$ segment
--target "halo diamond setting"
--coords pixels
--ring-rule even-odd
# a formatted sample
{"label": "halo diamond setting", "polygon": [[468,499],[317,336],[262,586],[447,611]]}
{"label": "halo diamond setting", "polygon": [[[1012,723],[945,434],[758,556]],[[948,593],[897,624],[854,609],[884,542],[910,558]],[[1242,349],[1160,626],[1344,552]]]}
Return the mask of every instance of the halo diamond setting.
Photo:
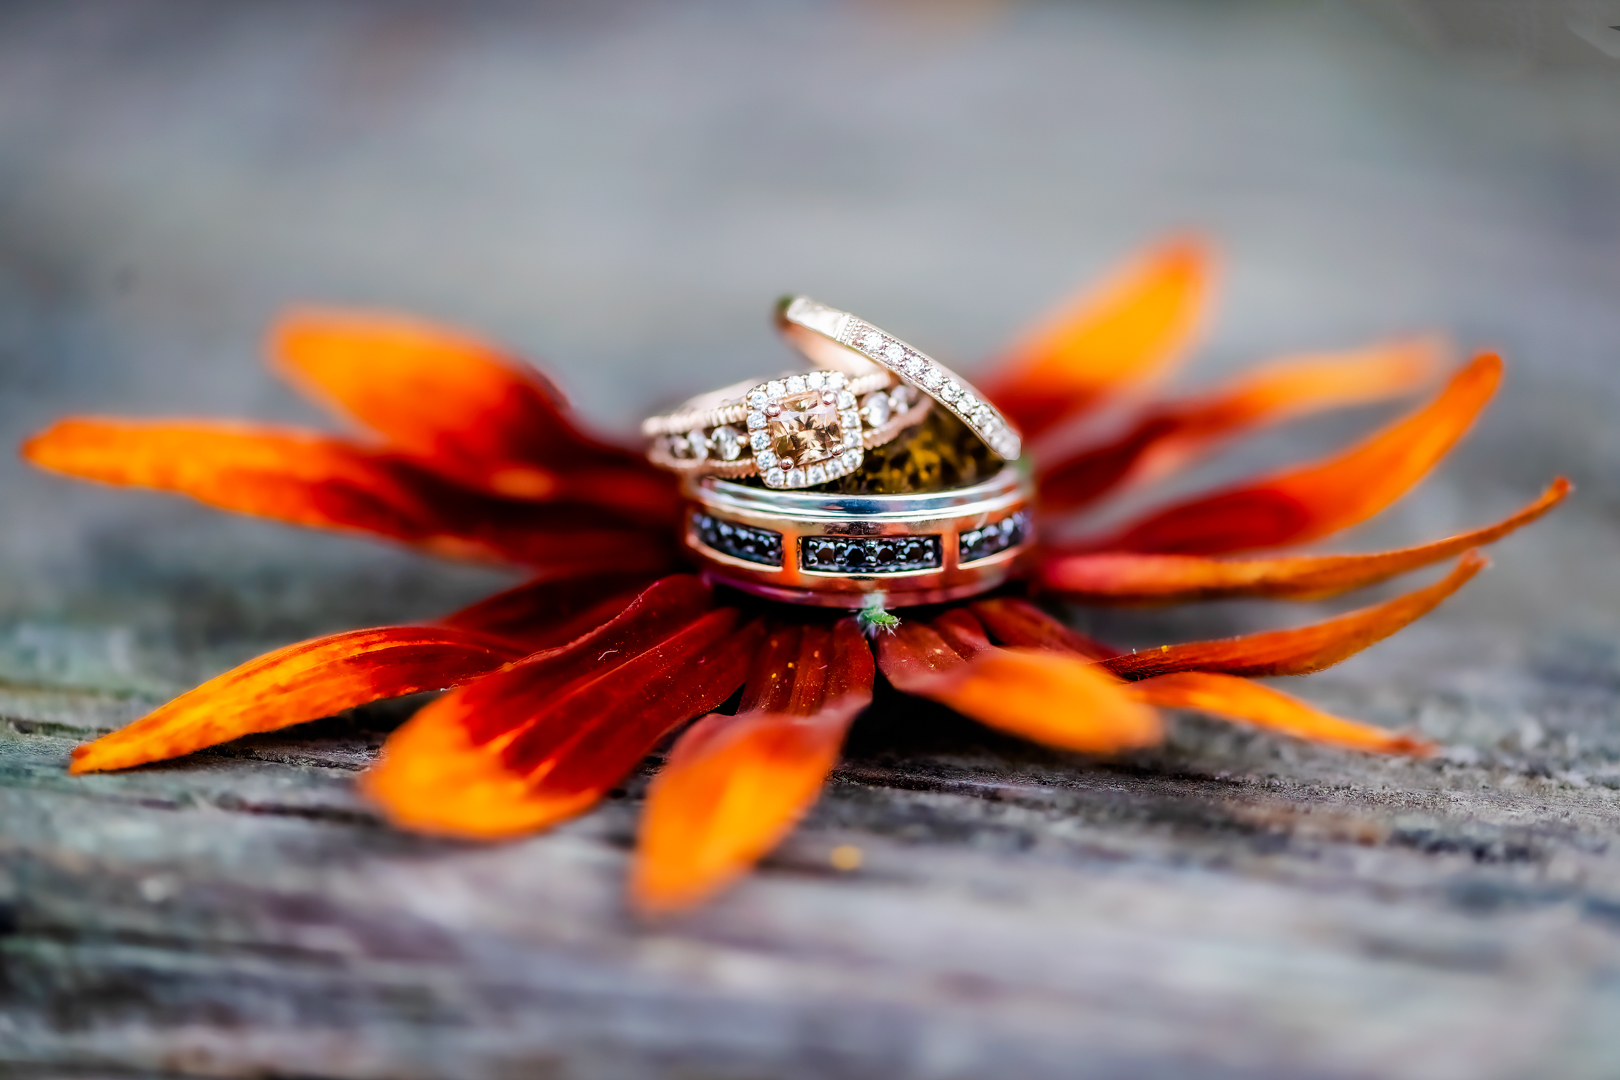
{"label": "halo diamond setting", "polygon": [[744,398],[750,410],[746,422],[757,468],[767,487],[792,488],[817,485],[854,471],[863,459],[861,413],[855,396],[847,388],[846,376],[838,372],[815,372],[808,375],[768,381],[750,390]]}

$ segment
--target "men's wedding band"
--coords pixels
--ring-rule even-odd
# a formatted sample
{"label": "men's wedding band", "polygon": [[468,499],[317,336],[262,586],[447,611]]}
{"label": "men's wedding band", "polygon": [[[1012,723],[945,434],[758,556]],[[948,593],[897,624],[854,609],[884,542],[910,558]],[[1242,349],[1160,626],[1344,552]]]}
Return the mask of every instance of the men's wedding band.
{"label": "men's wedding band", "polygon": [[688,500],[683,541],[710,580],[774,600],[855,609],[877,593],[890,608],[937,603],[983,593],[1004,583],[1034,541],[1031,513],[1032,484],[1026,469],[1007,463],[986,481],[952,491],[891,495],[853,495],[807,491],[769,491],[716,478],[690,475],[682,482]]}

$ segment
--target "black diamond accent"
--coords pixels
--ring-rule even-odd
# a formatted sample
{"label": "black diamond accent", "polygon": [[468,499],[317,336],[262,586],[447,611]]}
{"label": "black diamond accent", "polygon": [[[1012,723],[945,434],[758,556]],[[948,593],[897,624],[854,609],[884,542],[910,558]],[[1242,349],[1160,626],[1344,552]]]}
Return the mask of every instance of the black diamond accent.
{"label": "black diamond accent", "polygon": [[782,537],[780,533],[715,518],[704,513],[694,513],[693,526],[704,545],[716,551],[743,560],[773,566],[782,566]]}
{"label": "black diamond accent", "polygon": [[883,574],[938,568],[942,565],[940,536],[935,535],[889,537],[800,537],[800,568],[809,571],[868,574]]}
{"label": "black diamond accent", "polygon": [[980,528],[959,533],[959,564],[964,564],[992,556],[1022,543],[1028,534],[1028,511],[1020,511],[1008,517]]}

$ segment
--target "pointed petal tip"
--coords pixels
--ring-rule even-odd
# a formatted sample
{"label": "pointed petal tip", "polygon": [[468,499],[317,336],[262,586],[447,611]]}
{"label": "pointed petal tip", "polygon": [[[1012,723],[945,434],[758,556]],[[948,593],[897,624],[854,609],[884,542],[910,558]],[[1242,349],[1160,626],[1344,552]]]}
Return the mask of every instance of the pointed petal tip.
{"label": "pointed petal tip", "polygon": [[1434,335],[1390,340],[1354,350],[1289,356],[1247,371],[1224,384],[1185,399],[1148,405],[1123,433],[1039,465],[1040,499],[1048,512],[1073,511],[1130,485],[1161,478],[1197,462],[1216,448],[1240,436],[1311,412],[1401,397],[1437,380],[1453,350],[1444,339]]}
{"label": "pointed petal tip", "polygon": [[1214,258],[1211,246],[1197,234],[1181,232],[1139,251],[1096,284],[1069,300],[1006,348],[979,385],[1032,440],[1090,407],[1109,393],[1164,373],[1183,356],[1200,329],[1212,284]]}
{"label": "pointed petal tip", "polygon": [[1396,732],[1391,734],[1388,744],[1383,748],[1384,752],[1409,756],[1416,758],[1432,758],[1440,752],[1440,744],[1413,733]]}
{"label": "pointed petal tip", "polygon": [[781,841],[818,797],[854,716],[870,703],[875,672],[871,650],[852,619],[843,619],[830,630],[818,625],[777,624],[767,635],[745,686],[740,712],[734,715],[710,714],[681,734],[648,790],[630,884],[631,904],[644,915],[656,916],[690,907],[728,887]]}
{"label": "pointed petal tip", "polygon": [[1437,541],[1392,551],[1347,555],[1288,556],[1242,559],[1166,554],[1139,554],[1124,552],[1050,552],[1040,565],[1038,577],[1045,588],[1086,602],[1116,605],[1150,605],[1240,597],[1267,597],[1291,600],[1323,599],[1377,583],[1497,541],[1542,518],[1574,490],[1567,478],[1557,477],[1533,502],[1494,524]]}
{"label": "pointed petal tip", "polygon": [[461,695],[449,694],[428,705],[389,737],[375,763],[358,777],[357,788],[395,827],[425,834],[470,841],[500,842],[547,829],[587,810],[596,800],[596,793],[574,793],[565,797],[537,790],[537,776],[511,768],[501,754],[507,738],[477,745],[466,728]]}
{"label": "pointed petal tip", "polygon": [[1216,270],[1220,255],[1218,246],[1212,235],[1199,229],[1184,229],[1166,235],[1145,253],[1146,259],[1177,267],[1188,273],[1194,273],[1207,276]]}
{"label": "pointed petal tip", "polygon": [[1430,402],[1334,456],[1174,504],[1127,523],[1110,536],[1085,544],[1084,550],[1203,555],[1214,555],[1302,543],[1335,533],[1370,518],[1407,493],[1433,469],[1469,429],[1495,393],[1500,381],[1501,360],[1486,352],[1462,367]]}
{"label": "pointed petal tip", "polygon": [[1315,743],[1368,752],[1426,757],[1438,750],[1434,743],[1412,733],[1391,731],[1381,727],[1335,716],[1271,687],[1229,674],[1184,671],[1162,675],[1131,684],[1130,692],[1143,702],[1169,708],[1192,709]]}
{"label": "pointed petal tip", "polygon": [[439,339],[455,339],[470,344],[479,344],[473,336],[398,309],[305,303],[284,307],[272,320],[266,334],[266,344],[273,359],[284,359],[288,347],[296,348],[306,343],[304,335],[349,334],[355,333],[416,336],[421,335]]}
{"label": "pointed petal tip", "polygon": [[53,433],[58,425],[53,424],[52,426],[25,438],[18,445],[18,452],[20,459],[40,467],[48,467],[42,459]]}
{"label": "pointed petal tip", "polygon": [[119,426],[121,422],[92,416],[71,416],[58,419],[48,427],[24,439],[18,446],[19,458],[37,467],[52,472],[95,479],[95,470],[83,468],[83,460],[92,454],[96,444],[104,440],[110,430]]}
{"label": "pointed petal tip", "polygon": [[255,658],[187,692],[124,727],[74,749],[68,770],[73,774],[117,770],[178,757],[250,734],[258,734],[329,716],[369,702],[440,689],[477,679],[522,655],[512,644],[482,634],[450,628],[402,626],[350,631],[290,645]]}
{"label": "pointed petal tip", "polygon": [[747,869],[741,868],[724,876],[695,881],[678,878],[667,878],[650,868],[646,859],[638,858],[633,862],[627,888],[627,893],[631,909],[638,917],[651,922],[665,921],[691,910],[720,893]]}
{"label": "pointed petal tip", "polygon": [[1443,579],[1392,599],[1326,621],[1294,629],[1265,632],[1231,638],[1171,645],[1116,656],[1100,662],[1114,675],[1135,681],[1189,671],[1243,677],[1303,675],[1327,668],[1388,637],[1434,609],[1489,564],[1476,548],[1467,550]]}

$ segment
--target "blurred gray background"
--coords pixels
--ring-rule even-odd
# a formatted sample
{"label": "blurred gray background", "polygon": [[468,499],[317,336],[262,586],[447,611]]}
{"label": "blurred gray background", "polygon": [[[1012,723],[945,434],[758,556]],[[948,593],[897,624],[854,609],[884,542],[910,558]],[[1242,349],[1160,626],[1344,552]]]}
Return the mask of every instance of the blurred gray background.
{"label": "blurred gray background", "polygon": [[[1199,810],[1142,820],[1100,809],[1137,781],[1047,758],[946,756],[936,769],[995,779],[1012,769],[1064,807],[973,842],[993,803],[853,765],[785,860],[688,937],[627,940],[615,903],[628,820],[614,810],[506,853],[389,862],[395,841],[278,839],[338,864],[365,856],[369,885],[412,897],[437,934],[466,916],[486,970],[522,982],[586,939],[649,979],[695,979],[720,998],[798,1001],[684,1042],[639,1013],[580,1050],[530,998],[511,1059],[571,1077],[697,1061],[702,1075],[1068,1075],[1079,1038],[1099,1075],[1176,1075],[1184,1052],[1245,1075],[1613,1076],[1620,869],[1606,861],[1620,779],[1620,425],[1620,4],[1374,0],[1363,2],[827,2],[554,4],[27,2],[0,2],[0,441],[10,445],[64,413],[231,416],[325,424],[259,365],[261,332],[284,304],[313,301],[405,309],[480,330],[545,366],[602,428],[626,434],[647,408],[784,362],[767,317],[774,297],[795,290],[841,304],[968,370],[1029,320],[1144,242],[1185,226],[1206,231],[1226,255],[1208,338],[1178,384],[1196,388],[1255,361],[1432,328],[1508,358],[1506,387],[1473,434],[1414,496],[1331,548],[1362,551],[1473,527],[1528,501],[1555,472],[1578,482],[1575,501],[1493,551],[1496,567],[1435,615],[1367,654],[1293,689],[1359,716],[1418,726],[1450,747],[1439,766],[1389,765],[1186,725],[1143,773],[1197,805],[1244,798],[1238,832],[1177,833]],[[94,488],[38,474],[0,459],[0,683],[24,733],[67,724],[39,758],[7,844],[82,835],[81,850],[178,869],[141,880],[129,910],[222,870],[72,801],[92,790],[127,808],[164,775],[213,784],[203,765],[61,787],[61,758],[73,741],[265,647],[343,627],[432,616],[512,579],[352,540],[226,517],[175,498]],[[970,973],[881,1032],[802,992],[865,1001],[866,977],[796,967],[799,946],[867,956],[885,974],[964,948]],[[1170,612],[1075,614],[1086,627],[1131,644],[1286,624],[1366,601],[1358,596],[1325,608],[1233,603]],[[1158,494],[1159,498],[1339,447],[1391,411],[1373,408],[1288,426],[1238,447]],[[433,1058],[384,1037],[282,1048],[310,1075],[482,1075],[466,1057]],[[129,1036],[93,1060],[230,1071],[284,1060],[273,1050],[195,1050]],[[258,783],[288,795],[320,772],[296,737],[242,757],[309,765],[242,774],[192,799],[216,809]],[[817,838],[848,835],[889,875],[861,888],[788,873],[817,863]],[[1395,853],[1298,824],[1314,800],[1343,794]],[[1037,976],[1040,933],[1063,943],[1091,1004],[1077,1012]],[[1147,978],[1136,1004],[1102,1006],[1089,976]],[[315,798],[360,815],[334,757]],[[1515,863],[1501,831],[1523,826],[1546,845]],[[513,975],[499,959],[521,939],[545,962]],[[709,1016],[678,990],[647,992],[677,1015]],[[516,906],[478,910],[459,873]],[[62,878],[62,898],[115,871],[79,868]],[[769,945],[724,959],[734,925]],[[929,790],[899,811],[871,791]],[[40,1060],[85,1061],[40,1035]],[[1309,926],[1313,904],[1358,897]],[[102,896],[84,926],[126,909]],[[1185,951],[1157,951],[1178,918]],[[915,919],[914,955],[891,935]],[[844,1057],[802,1056],[830,1039]],[[1183,880],[1165,867],[1218,867]]]}
{"label": "blurred gray background", "polygon": [[[1479,522],[1527,499],[1556,470],[1578,480],[1580,500],[1501,552],[1499,571],[1436,619],[1466,630],[1488,619],[1517,644],[1567,632],[1607,634],[1620,622],[1620,577],[1609,572],[1617,488],[1620,324],[1620,64],[1565,25],[1593,5],[1515,4],[1120,3],[388,4],[12,3],[0,10],[0,440],[13,443],[62,413],[215,414],[326,423],[259,367],[260,334],[281,306],[306,300],[399,308],[474,327],[543,364],[600,426],[623,433],[651,405],[783,362],[766,316],[775,295],[799,290],[847,305],[965,367],[1131,249],[1173,228],[1198,227],[1222,245],[1227,263],[1207,341],[1182,381],[1192,386],[1256,360],[1431,328],[1506,354],[1512,375],[1489,417],[1435,479],[1351,545],[1406,541]],[[15,649],[57,651],[39,662],[95,666],[98,648],[132,675],[187,680],[174,658],[218,645],[233,658],[266,642],[362,621],[432,613],[494,582],[359,542],[227,519],[171,498],[94,490],[36,474],[10,459],[0,467],[0,612]],[[1242,448],[1177,490],[1341,445],[1374,416],[1307,423]]]}

